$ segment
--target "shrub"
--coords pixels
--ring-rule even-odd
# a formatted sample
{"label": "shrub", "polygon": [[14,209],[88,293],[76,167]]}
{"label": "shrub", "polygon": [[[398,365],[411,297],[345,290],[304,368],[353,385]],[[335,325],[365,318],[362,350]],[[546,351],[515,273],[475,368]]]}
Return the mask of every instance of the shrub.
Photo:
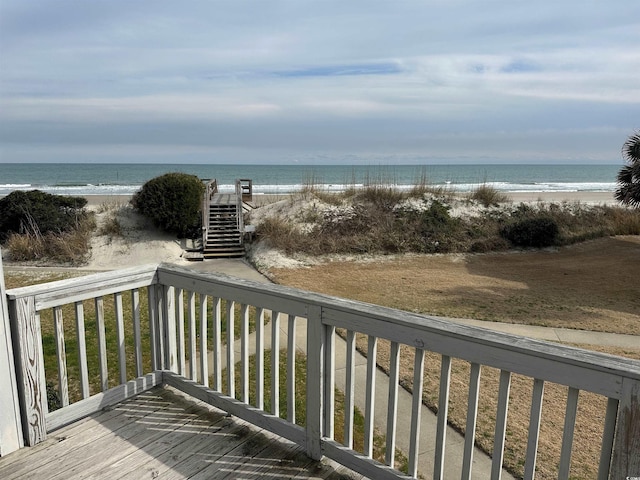
{"label": "shrub", "polygon": [[552,246],[558,242],[559,232],[558,223],[551,217],[544,214],[517,219],[503,226],[500,232],[501,236],[517,246],[524,247],[533,247],[538,248]]}
{"label": "shrub", "polygon": [[67,196],[53,195],[37,190],[30,191],[14,191],[0,200],[0,241],[4,241],[12,234],[23,234],[37,231],[40,235],[73,231],[81,221],[87,217],[87,213],[84,209],[87,203],[86,198]]}
{"label": "shrub", "polygon": [[170,173],[152,179],[145,183],[139,191],[132,198],[132,206],[143,215],[151,219],[156,226],[170,233],[174,233],[183,238],[199,236],[202,223],[201,214],[202,196],[205,190],[204,184],[197,176],[181,173]]}

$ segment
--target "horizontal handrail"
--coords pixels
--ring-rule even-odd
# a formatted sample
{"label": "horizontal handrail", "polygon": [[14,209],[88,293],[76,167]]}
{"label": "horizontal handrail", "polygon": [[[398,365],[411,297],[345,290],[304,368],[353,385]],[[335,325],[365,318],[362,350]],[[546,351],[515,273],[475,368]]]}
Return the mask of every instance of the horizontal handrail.
{"label": "horizontal handrail", "polygon": [[36,285],[6,290],[7,299],[11,301],[34,296],[36,309],[41,310],[107,295],[132,289],[146,287],[157,283],[157,264],[134,267],[126,269],[97,273]]}

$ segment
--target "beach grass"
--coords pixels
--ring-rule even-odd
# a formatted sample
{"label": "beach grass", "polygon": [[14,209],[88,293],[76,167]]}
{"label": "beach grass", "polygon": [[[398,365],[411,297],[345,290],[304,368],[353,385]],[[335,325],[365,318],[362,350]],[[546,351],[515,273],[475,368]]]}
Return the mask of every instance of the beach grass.
{"label": "beach grass", "polygon": [[304,205],[297,216],[277,212],[262,219],[257,225],[256,238],[287,254],[327,255],[340,254],[455,253],[503,251],[516,247],[561,246],[614,235],[640,235],[640,211],[611,205],[592,205],[563,202],[526,204],[500,203],[506,198],[489,186],[479,187],[471,196],[463,197],[445,194],[423,193],[416,197],[387,185],[372,184],[359,189],[356,194],[348,198],[340,194],[319,193],[313,190],[308,191],[304,197],[292,197],[290,202]]}

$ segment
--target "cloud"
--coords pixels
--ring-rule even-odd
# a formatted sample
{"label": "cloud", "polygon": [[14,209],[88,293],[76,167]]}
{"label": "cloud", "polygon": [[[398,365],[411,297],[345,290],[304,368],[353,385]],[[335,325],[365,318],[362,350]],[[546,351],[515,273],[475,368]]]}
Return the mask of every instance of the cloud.
{"label": "cloud", "polygon": [[[473,150],[459,139],[477,137],[478,156],[521,155],[513,149],[526,143],[528,158],[567,158],[598,153],[603,161],[617,157],[620,136],[638,126],[640,55],[635,47],[640,41],[640,6],[631,1],[616,6],[581,2],[463,1],[360,1],[186,2],[86,2],[67,0],[5,0],[0,7],[0,143],[0,161],[7,162],[38,145],[81,145],[88,150],[122,152],[129,144],[139,157],[143,143],[153,153],[155,144],[176,145],[175,152],[190,148],[228,148],[260,156],[265,148],[304,157],[309,151],[346,152],[368,155],[383,150],[399,157],[435,151],[455,159]],[[585,141],[575,141],[581,131]]]}

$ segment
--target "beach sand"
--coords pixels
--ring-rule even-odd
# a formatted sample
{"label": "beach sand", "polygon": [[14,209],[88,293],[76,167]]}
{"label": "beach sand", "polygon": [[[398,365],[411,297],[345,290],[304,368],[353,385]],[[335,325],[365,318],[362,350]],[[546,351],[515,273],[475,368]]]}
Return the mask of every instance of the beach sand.
{"label": "beach sand", "polygon": [[[616,203],[612,192],[596,192],[581,191],[577,192],[507,192],[507,196],[514,202],[576,202],[592,204],[607,204]],[[125,205],[129,203],[132,197],[131,195],[88,195],[84,197],[88,200],[88,206],[97,206],[109,204],[118,204]],[[254,195],[252,204],[259,206],[277,201],[292,196],[284,194],[274,195],[264,194],[266,195]]]}

